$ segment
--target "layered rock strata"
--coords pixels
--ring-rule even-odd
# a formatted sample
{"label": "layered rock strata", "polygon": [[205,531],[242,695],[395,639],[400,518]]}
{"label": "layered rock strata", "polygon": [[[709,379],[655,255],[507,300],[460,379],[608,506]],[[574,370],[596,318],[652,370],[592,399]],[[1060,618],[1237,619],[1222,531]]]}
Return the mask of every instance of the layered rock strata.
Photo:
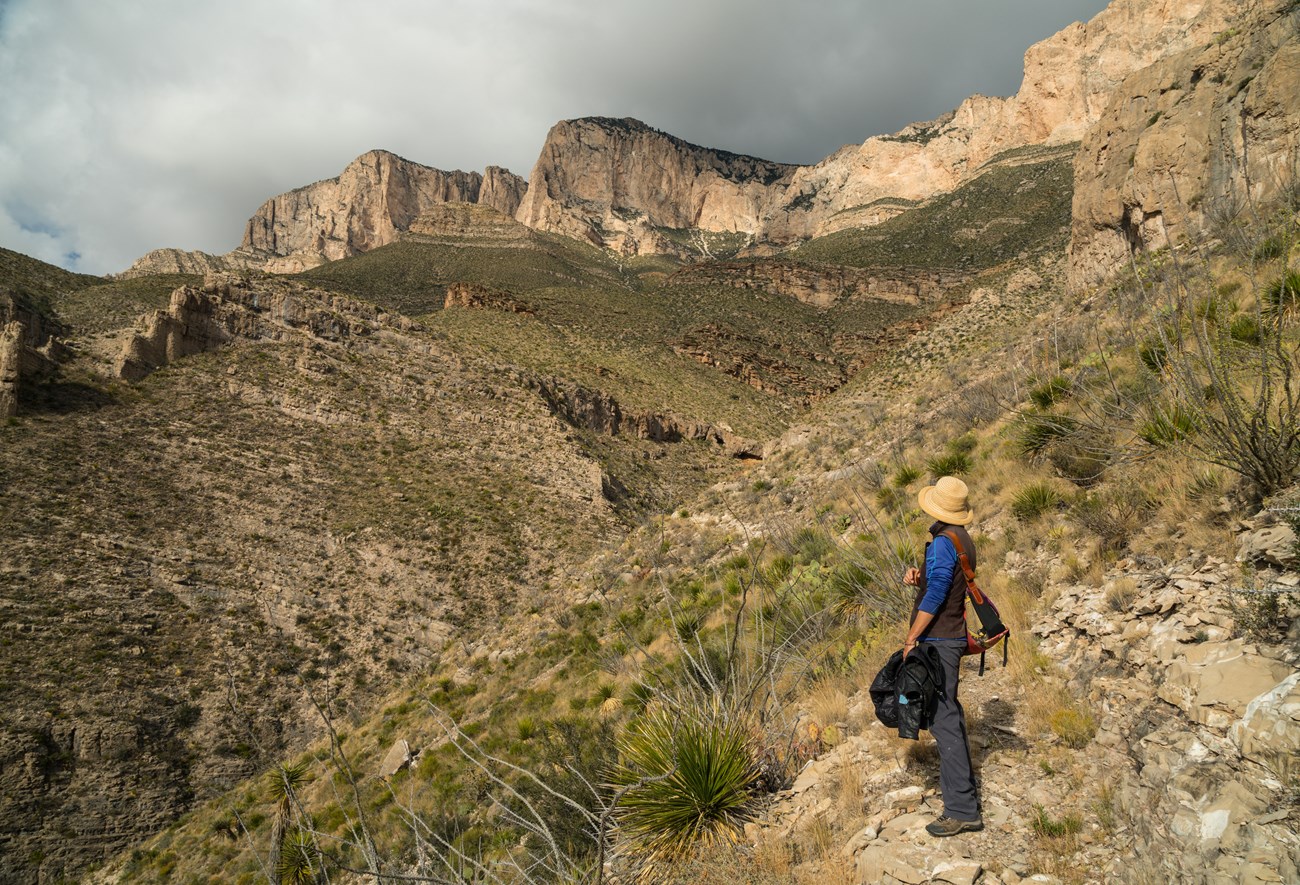
{"label": "layered rock strata", "polygon": [[919,268],[882,268],[860,269],[851,267],[759,259],[751,261],[713,262],[692,265],[669,276],[665,281],[671,285],[723,285],[736,288],[757,289],[787,296],[814,306],[825,308],[842,299],[867,299],[914,305],[937,300],[949,289],[966,283],[971,276],[960,271],[935,270]]}
{"label": "layered rock strata", "polygon": [[560,378],[530,376],[522,380],[540,395],[552,413],[570,425],[605,435],[626,435],[655,442],[672,443],[687,441],[702,441],[721,447],[735,457],[759,457],[757,442],[737,436],[729,427],[684,418],[671,413],[625,411],[612,395]]}

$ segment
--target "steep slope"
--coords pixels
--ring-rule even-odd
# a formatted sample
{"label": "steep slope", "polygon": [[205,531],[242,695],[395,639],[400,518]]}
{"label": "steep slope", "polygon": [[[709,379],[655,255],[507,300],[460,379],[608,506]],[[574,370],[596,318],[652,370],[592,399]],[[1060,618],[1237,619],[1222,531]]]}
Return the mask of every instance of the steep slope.
{"label": "steep slope", "polygon": [[[592,551],[646,514],[661,512],[761,454],[763,441],[795,419],[809,400],[836,388],[893,324],[913,318],[917,306],[859,296],[821,308],[774,290],[634,273],[597,248],[527,228],[487,206],[447,203],[413,220],[398,241],[285,280],[257,275],[141,277],[111,281],[32,273],[66,351],[0,431],[0,536],[9,554],[0,568],[0,610],[16,630],[0,663],[0,771],[5,799],[0,805],[0,881],[66,877],[144,837],[184,810],[302,747],[320,726],[305,690],[359,716],[399,681],[424,673],[461,643],[490,644],[521,656],[528,646],[498,631],[564,592]],[[926,305],[949,295],[941,287],[927,293]]]}

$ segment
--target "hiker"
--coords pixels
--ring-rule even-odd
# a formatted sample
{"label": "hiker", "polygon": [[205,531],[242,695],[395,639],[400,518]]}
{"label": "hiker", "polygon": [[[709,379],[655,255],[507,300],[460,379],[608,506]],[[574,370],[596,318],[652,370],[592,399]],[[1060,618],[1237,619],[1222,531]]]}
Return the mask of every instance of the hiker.
{"label": "hiker", "polygon": [[966,576],[958,565],[958,553],[952,541],[941,533],[953,532],[969,558],[971,569],[975,566],[975,547],[964,527],[973,520],[966,484],[956,477],[945,476],[919,492],[920,509],[937,521],[928,529],[933,539],[926,545],[923,570],[908,568],[903,583],[917,588],[908,634],[903,648],[904,658],[923,641],[937,650],[943,666],[944,686],[930,730],[936,740],[940,761],[940,784],[944,807],[943,814],[925,828],[932,836],[944,837],[983,829],[978,793],[973,774],[963,709],[958,700],[959,664],[968,644],[965,620]]}

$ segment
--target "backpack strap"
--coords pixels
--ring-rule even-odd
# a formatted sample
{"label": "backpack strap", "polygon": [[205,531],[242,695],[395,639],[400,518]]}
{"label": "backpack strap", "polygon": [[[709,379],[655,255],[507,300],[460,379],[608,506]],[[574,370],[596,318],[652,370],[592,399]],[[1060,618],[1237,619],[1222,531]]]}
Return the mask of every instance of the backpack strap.
{"label": "backpack strap", "polygon": [[966,580],[968,593],[974,602],[978,604],[983,604],[986,598],[976,581],[975,571],[970,565],[969,559],[956,533],[949,529],[941,533],[942,537],[948,538],[953,545],[958,555],[958,560]]}

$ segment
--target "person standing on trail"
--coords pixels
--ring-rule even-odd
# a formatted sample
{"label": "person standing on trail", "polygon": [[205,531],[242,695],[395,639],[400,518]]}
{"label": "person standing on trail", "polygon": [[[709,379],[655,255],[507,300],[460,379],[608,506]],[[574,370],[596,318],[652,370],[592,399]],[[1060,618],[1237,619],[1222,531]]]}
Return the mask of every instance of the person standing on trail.
{"label": "person standing on trail", "polygon": [[925,828],[932,836],[945,837],[983,829],[977,786],[973,775],[964,712],[958,700],[959,665],[967,645],[965,620],[966,578],[958,563],[957,549],[944,532],[955,533],[973,568],[976,563],[975,546],[964,528],[973,520],[966,483],[947,475],[919,492],[920,509],[937,521],[929,529],[932,540],[926,544],[923,570],[908,568],[903,583],[917,588],[908,632],[903,651],[905,657],[922,642],[933,644],[943,664],[944,685],[930,730],[936,740],[940,762],[940,784],[944,807],[943,814]]}

